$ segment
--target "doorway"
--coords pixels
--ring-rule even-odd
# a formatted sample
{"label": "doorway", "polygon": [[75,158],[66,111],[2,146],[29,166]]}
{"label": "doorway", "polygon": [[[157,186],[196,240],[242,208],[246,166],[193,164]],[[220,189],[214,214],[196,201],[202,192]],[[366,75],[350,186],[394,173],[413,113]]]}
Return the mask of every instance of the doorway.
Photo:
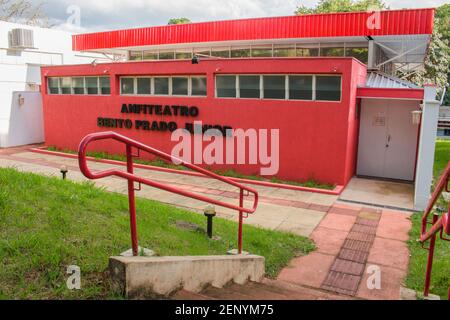
{"label": "doorway", "polygon": [[417,147],[418,131],[418,125],[412,123],[412,117],[411,112],[419,108],[418,101],[380,99],[363,99],[361,105],[361,110],[358,153],[357,175],[371,177],[410,181],[414,180]]}

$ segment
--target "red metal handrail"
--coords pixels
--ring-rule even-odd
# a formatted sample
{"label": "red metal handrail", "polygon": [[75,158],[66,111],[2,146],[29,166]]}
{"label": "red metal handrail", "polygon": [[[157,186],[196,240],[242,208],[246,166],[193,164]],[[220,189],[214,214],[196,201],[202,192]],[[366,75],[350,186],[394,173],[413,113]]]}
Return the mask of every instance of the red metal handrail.
{"label": "red metal handrail", "polygon": [[[252,188],[246,186],[187,162],[117,133],[109,131],[89,134],[80,141],[78,156],[80,170],[88,179],[98,179],[113,176],[117,176],[128,180],[128,191],[130,218],[131,235],[133,255],[138,256],[138,241],[136,224],[135,189],[134,182],[145,184],[160,189],[198,200],[235,210],[239,212],[238,243],[238,254],[242,253],[242,228],[244,213],[250,214],[255,212],[258,204],[258,192]],[[206,176],[223,182],[233,186],[239,188],[239,204],[238,206],[210,198],[161,183],[137,176],[133,172],[133,159],[132,148],[145,151],[169,162],[175,162],[180,165],[190,169],[201,173]],[[99,172],[92,172],[88,166],[86,157],[87,147],[92,141],[111,139],[124,143],[126,146],[127,172],[122,171],[115,169],[110,169]],[[244,191],[254,194],[253,206],[250,209],[243,206],[244,202]]]}
{"label": "red metal handrail", "polygon": [[[429,250],[426,271],[424,291],[424,296],[428,297],[431,280],[431,276],[434,253],[436,237],[437,233],[439,233],[442,240],[450,241],[450,239],[444,238],[444,233],[450,234],[450,206],[449,204],[448,212],[443,214],[439,217],[437,214],[433,214],[431,225],[431,228],[427,230],[427,226],[429,224],[429,217],[436,203],[441,195],[444,191],[450,192],[450,161],[440,178],[438,183],[426,208],[422,217],[422,225],[420,239],[423,245],[426,241],[430,240],[430,245],[427,249]],[[450,299],[450,286],[449,288],[449,301]]]}

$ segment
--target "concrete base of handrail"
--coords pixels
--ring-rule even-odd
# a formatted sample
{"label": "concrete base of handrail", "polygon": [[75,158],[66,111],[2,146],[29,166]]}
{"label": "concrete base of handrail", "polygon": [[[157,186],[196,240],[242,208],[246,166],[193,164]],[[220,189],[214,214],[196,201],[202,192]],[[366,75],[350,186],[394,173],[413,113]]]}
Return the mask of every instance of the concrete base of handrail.
{"label": "concrete base of handrail", "polygon": [[109,268],[114,286],[128,298],[143,298],[168,297],[183,289],[196,293],[211,285],[220,288],[232,281],[238,284],[244,284],[248,281],[261,282],[264,277],[265,263],[264,257],[255,255],[221,255],[217,256],[178,256],[156,257],[110,257]]}

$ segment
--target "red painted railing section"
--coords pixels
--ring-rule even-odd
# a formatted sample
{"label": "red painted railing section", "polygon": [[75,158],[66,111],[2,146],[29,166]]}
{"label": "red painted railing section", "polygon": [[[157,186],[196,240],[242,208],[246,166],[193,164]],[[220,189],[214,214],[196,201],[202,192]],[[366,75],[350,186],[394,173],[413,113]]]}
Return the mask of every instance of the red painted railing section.
{"label": "red painted railing section", "polygon": [[[444,213],[440,216],[436,213],[433,214],[431,223],[429,221],[429,217],[433,210],[433,208],[441,195],[443,191],[450,192],[450,162],[449,162],[434,191],[427,207],[424,212],[422,219],[422,225],[420,241],[424,244],[426,241],[430,240],[429,247],[426,249],[429,251],[426,272],[424,292],[424,296],[428,297],[430,286],[435,244],[437,234],[439,233],[442,240],[450,241],[450,239],[445,237],[445,234],[450,235],[450,206],[449,204],[448,212]],[[432,227],[427,230],[429,223]],[[450,286],[449,288],[449,301],[450,299]]]}
{"label": "red painted railing section", "polygon": [[[138,242],[136,218],[135,195],[135,182],[146,185],[191,198],[234,210],[238,211],[239,215],[238,242],[238,252],[242,254],[242,228],[244,213],[249,214],[254,213],[257,207],[258,201],[258,192],[252,188],[246,186],[187,162],[177,158],[122,135],[112,132],[101,132],[89,134],[80,142],[78,157],[80,170],[88,179],[98,179],[113,176],[121,177],[128,180],[128,190],[130,219],[131,235],[133,255],[138,256]],[[133,148],[139,152],[141,150],[154,155],[166,161],[171,163],[175,162],[185,167],[202,174],[207,177],[215,179],[238,188],[240,191],[239,205],[235,205],[213,199],[168,185],[137,176],[133,171]],[[125,144],[127,159],[127,172],[116,169],[110,169],[98,172],[92,172],[88,167],[86,155],[88,146],[92,141],[112,139]],[[244,207],[244,190],[248,196],[253,193],[253,206],[249,208]]]}

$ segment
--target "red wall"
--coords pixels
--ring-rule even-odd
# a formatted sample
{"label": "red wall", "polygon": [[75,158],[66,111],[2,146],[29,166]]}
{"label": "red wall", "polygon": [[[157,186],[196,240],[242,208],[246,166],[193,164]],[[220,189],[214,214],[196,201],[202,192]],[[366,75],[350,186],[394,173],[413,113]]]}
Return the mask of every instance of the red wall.
{"label": "red wall", "polygon": [[[302,181],[312,179],[323,182],[345,185],[355,172],[358,129],[359,124],[356,114],[356,86],[365,83],[366,67],[353,58],[274,58],[262,59],[201,60],[199,64],[194,65],[189,61],[170,61],[136,62],[90,65],[42,67],[42,79],[45,84],[46,78],[52,76],[107,75],[111,77],[111,96],[47,95],[47,88],[43,85],[44,114],[46,145],[76,150],[81,139],[88,133],[109,130],[97,127],[97,117],[123,118],[146,120],[176,121],[179,127],[184,127],[184,122],[202,121],[209,124],[229,125],[234,128],[280,129],[280,163],[279,178]],[[222,99],[214,97],[214,80],[215,74],[296,74],[342,74],[342,102],[322,102],[246,99]],[[119,77],[123,75],[195,75],[206,74],[208,79],[208,97],[164,97],[158,96],[132,97],[119,95]],[[121,107],[124,103],[198,106],[200,113],[197,118],[192,118],[120,113]],[[170,142],[170,132],[141,131],[134,129],[113,129],[119,133],[126,135],[169,153],[175,143]],[[123,147],[115,144],[102,142],[95,145],[95,149],[115,153],[123,153]],[[235,165],[230,168],[246,174],[259,174],[259,165]],[[231,167],[214,165],[213,169],[224,169]]]}

